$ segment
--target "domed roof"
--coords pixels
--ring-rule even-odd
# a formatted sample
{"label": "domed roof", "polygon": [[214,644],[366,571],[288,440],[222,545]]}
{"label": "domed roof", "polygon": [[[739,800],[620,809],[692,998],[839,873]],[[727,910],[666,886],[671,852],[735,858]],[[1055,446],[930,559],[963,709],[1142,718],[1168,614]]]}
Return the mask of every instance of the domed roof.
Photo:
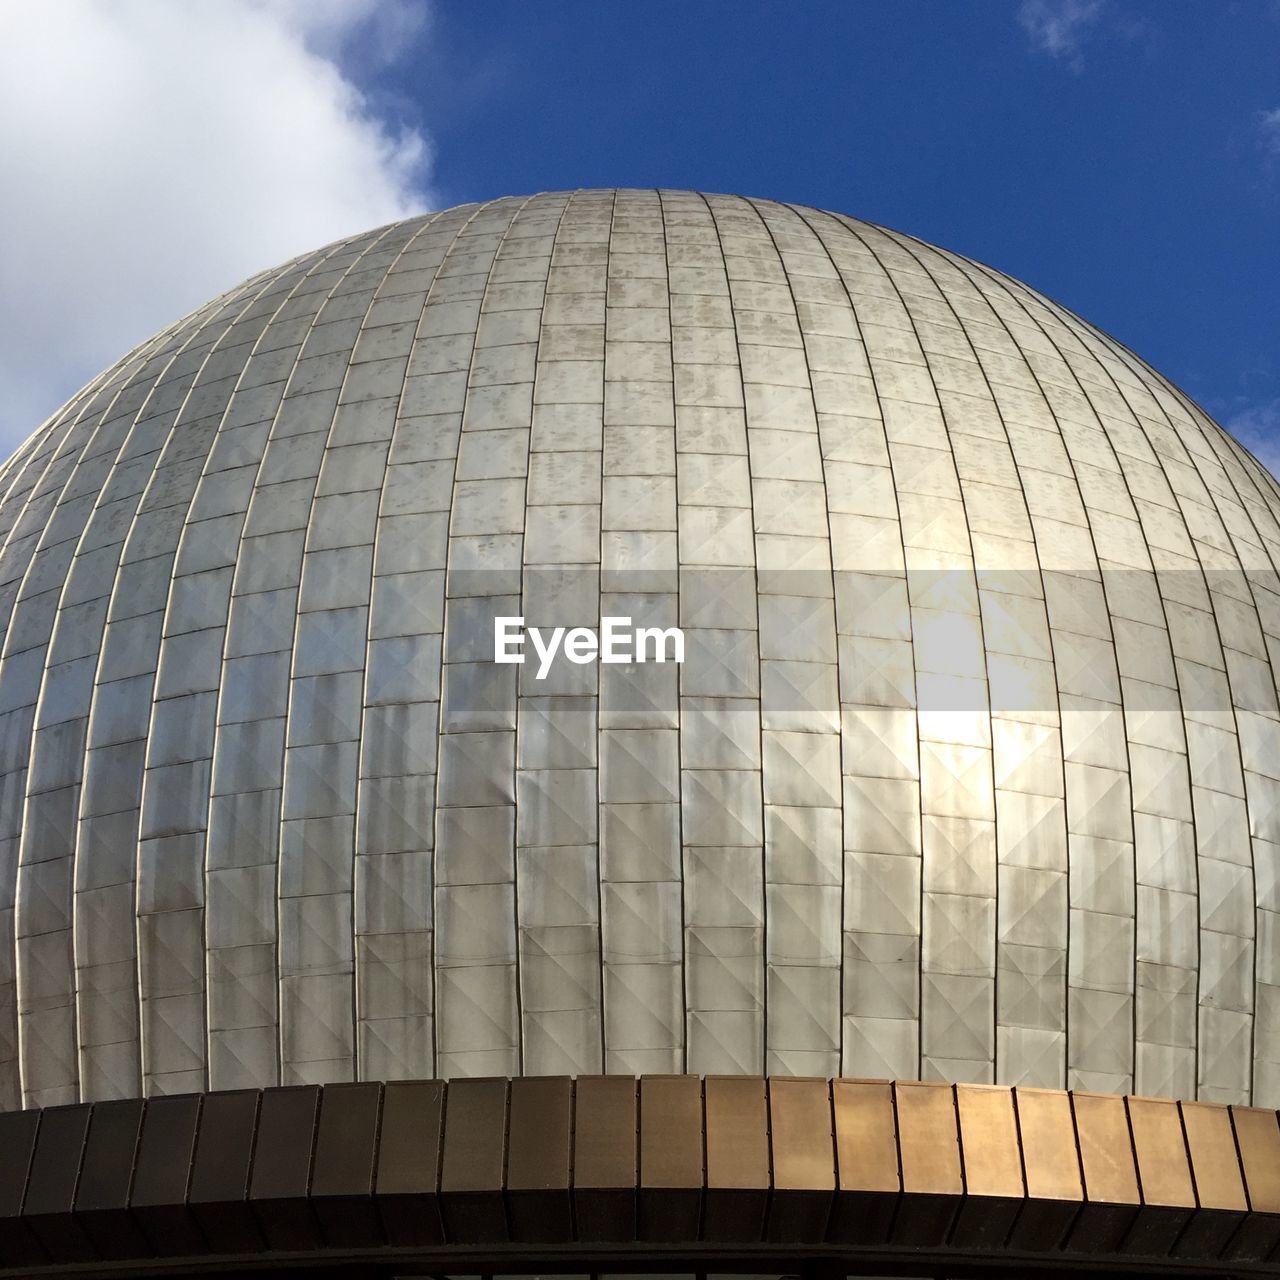
{"label": "domed roof", "polygon": [[[590,191],[466,205],[342,241],[244,283],[121,359],[39,430],[1,473],[0,902],[13,928],[0,942],[0,1105],[337,1079],[613,1071],[794,1073],[1009,1082],[1238,1101],[1280,1102],[1276,845],[1280,841],[1279,494],[1271,477],[1187,398],[1123,347],[1021,283],[956,255],[852,218],[769,201],[658,191]],[[607,615],[684,632],[683,663],[497,663],[494,619],[594,628]]]}

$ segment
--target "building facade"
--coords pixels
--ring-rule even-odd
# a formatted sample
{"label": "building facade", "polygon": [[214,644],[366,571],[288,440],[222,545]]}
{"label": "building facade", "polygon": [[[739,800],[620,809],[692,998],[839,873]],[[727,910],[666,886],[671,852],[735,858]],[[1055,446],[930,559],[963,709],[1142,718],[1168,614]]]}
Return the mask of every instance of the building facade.
{"label": "building facade", "polygon": [[[1006,1243],[1032,1190],[1023,1128],[1044,1089],[1075,1144],[1080,1201],[1129,1205],[1089,1191],[1080,1098],[1101,1097],[1099,1151],[1128,1134],[1136,1201],[1168,1209],[1166,1253],[1212,1209],[1235,1231],[1271,1165],[1280,1089],[1280,703],[1280,491],[1270,474],[1180,391],[1120,344],[1025,285],[971,260],[853,218],[771,201],[667,191],[586,191],[468,205],[358,235],[250,279],[122,358],[37,431],[0,474],[0,1105],[80,1118],[150,1114],[164,1095],[311,1098],[360,1098],[380,1116],[386,1081],[502,1079],[509,1121],[525,1078],[601,1076],[747,1077],[745,1133],[781,1133],[771,1078],[899,1079],[880,1099],[903,1196],[916,1093],[951,1118],[956,1186],[939,1184],[951,1241],[973,1176],[962,1140],[966,1100],[984,1097],[1020,1191],[999,1183]],[[552,629],[617,618],[682,634],[682,662],[495,662],[496,619]],[[1127,1093],[1172,1099],[1155,1129],[1181,1135],[1188,1203],[1142,1191],[1145,1123]],[[1221,1206],[1197,1200],[1195,1100],[1208,1104],[1209,1150],[1243,1161]],[[710,1197],[716,1084],[699,1091],[700,1196]],[[735,1151],[770,1207],[787,1184],[766,1137],[764,1163]],[[840,1088],[826,1084],[828,1176],[840,1183]]]}

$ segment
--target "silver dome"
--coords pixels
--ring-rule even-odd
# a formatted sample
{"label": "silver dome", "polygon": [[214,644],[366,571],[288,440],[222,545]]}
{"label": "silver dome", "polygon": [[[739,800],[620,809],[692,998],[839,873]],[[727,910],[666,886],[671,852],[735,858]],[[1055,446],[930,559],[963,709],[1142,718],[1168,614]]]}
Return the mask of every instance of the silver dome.
{"label": "silver dome", "polygon": [[[465,206],[354,237],[248,281],[123,358],[41,428],[0,473],[0,743],[0,1106],[337,1079],[613,1071],[788,1073],[986,1081],[1279,1103],[1280,847],[1280,499],[1275,482],[1184,395],[1115,342],[1014,279],[901,234],[802,206],[688,193],[604,190]],[[686,629],[684,664],[559,667],[548,679],[492,661],[490,626],[499,613],[555,625],[632,614]]]}

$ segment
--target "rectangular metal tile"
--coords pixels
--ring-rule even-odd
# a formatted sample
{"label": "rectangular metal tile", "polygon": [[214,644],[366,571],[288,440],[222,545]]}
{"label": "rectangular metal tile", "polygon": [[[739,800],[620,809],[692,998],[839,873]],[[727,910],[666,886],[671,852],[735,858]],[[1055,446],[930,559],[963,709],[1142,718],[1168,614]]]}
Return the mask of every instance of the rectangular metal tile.
{"label": "rectangular metal tile", "polygon": [[212,1252],[251,1252],[263,1248],[263,1238],[248,1204],[247,1197],[260,1094],[256,1089],[209,1093],[202,1103],[188,1201]]}
{"label": "rectangular metal tile", "polygon": [[140,1225],[153,1251],[161,1256],[193,1253],[203,1247],[203,1237],[187,1204],[187,1189],[191,1177],[202,1098],[196,1094],[150,1098],[143,1117],[130,1200],[131,1212]]}
{"label": "rectangular metal tile", "polygon": [[41,1114],[39,1110],[29,1109],[20,1111],[0,1112],[0,1150],[5,1154],[0,1163],[0,1256],[16,1265],[46,1261],[45,1252],[21,1215]]}
{"label": "rectangular metal tile", "polygon": [[1017,1087],[1015,1096],[1028,1201],[1019,1215],[1009,1241],[1013,1247],[1030,1250],[1048,1250],[1058,1246],[1085,1201],[1070,1096],[1061,1091]]}
{"label": "rectangular metal tile", "polygon": [[698,1234],[704,1178],[704,1138],[702,1084],[698,1078],[683,1076],[644,1076],[640,1082],[640,1160],[639,1237],[648,1240],[695,1240]]}
{"label": "rectangular metal tile", "polygon": [[894,1241],[921,1244],[940,1244],[946,1239],[963,1192],[956,1109],[952,1086],[943,1084],[895,1082],[894,1089],[902,1178],[903,1202],[893,1225]]}
{"label": "rectangular metal tile", "polygon": [[885,1243],[901,1197],[902,1187],[892,1084],[878,1081],[834,1080],[832,1086],[837,1162],[837,1197],[828,1231],[830,1240],[843,1243],[874,1244]]}
{"label": "rectangular metal tile", "polygon": [[637,1120],[637,1083],[631,1076],[578,1076],[575,1092],[573,1190],[577,1235],[581,1241],[626,1241],[635,1240],[638,1137]]}
{"label": "rectangular metal tile", "polygon": [[704,1205],[702,1236],[705,1240],[751,1241],[762,1237],[771,1179],[768,1116],[765,1079],[746,1076],[707,1076],[704,1086],[707,1190]]}
{"label": "rectangular metal tile", "polygon": [[115,1259],[146,1256],[150,1251],[141,1230],[124,1210],[128,1204],[145,1104],[142,1099],[123,1099],[96,1103],[93,1107],[76,1194],[75,1212],[100,1256]]}
{"label": "rectangular metal tile", "polygon": [[773,1192],[770,1201],[766,1238],[777,1243],[823,1240],[835,1196],[835,1156],[831,1085],[826,1079],[772,1077],[768,1083],[769,1124],[772,1155]]}
{"label": "rectangular metal tile", "polygon": [[1184,1102],[1179,1104],[1194,1178],[1198,1209],[1175,1246],[1174,1253],[1187,1257],[1218,1257],[1249,1209],[1229,1110],[1224,1106],[1208,1103]]}
{"label": "rectangular metal tile", "polygon": [[90,1239],[71,1215],[91,1110],[88,1105],[44,1108],[29,1173],[23,1211],[28,1223],[54,1262],[90,1261],[97,1256]]}
{"label": "rectangular metal tile", "polygon": [[382,1243],[382,1233],[372,1198],[382,1087],[375,1083],[339,1083],[326,1085],[322,1091],[310,1190],[311,1204],[326,1243],[333,1246],[365,1247]]}
{"label": "rectangular metal tile", "polygon": [[525,1077],[511,1081],[508,1146],[506,1173],[507,1203],[513,1240],[533,1242],[570,1241],[573,1235],[570,1195],[570,1179],[574,1105],[572,1079],[565,1077]]}
{"label": "rectangular metal tile", "polygon": [[320,1090],[318,1086],[297,1086],[264,1090],[258,1118],[249,1199],[269,1247],[279,1249],[308,1249],[319,1244],[318,1226],[307,1199]]}
{"label": "rectangular metal tile", "polygon": [[956,1085],[956,1098],[965,1189],[965,1195],[952,1235],[952,1243],[967,1248],[999,1248],[1006,1242],[1016,1217],[1023,1206],[1025,1194],[1017,1120],[1012,1091],[1004,1087]]}
{"label": "rectangular metal tile", "polygon": [[1238,1260],[1259,1261],[1268,1257],[1280,1242],[1280,1129],[1275,1112],[1268,1109],[1232,1106],[1230,1112],[1250,1206],[1252,1211],[1226,1250],[1227,1257]]}
{"label": "rectangular metal tile", "polygon": [[1074,1092],[1071,1096],[1082,1169],[1086,1201],[1074,1224],[1066,1247],[1072,1252],[1110,1252],[1117,1249],[1131,1226],[1141,1201],[1124,1099],[1120,1096]]}
{"label": "rectangular metal tile", "polygon": [[1176,1102],[1170,1100],[1130,1097],[1127,1102],[1143,1205],[1123,1246],[1124,1251],[1159,1256],[1167,1255],[1194,1211],[1196,1200],[1181,1119]]}
{"label": "rectangular metal tile", "polygon": [[439,1189],[443,1131],[445,1084],[441,1081],[391,1082],[385,1085],[374,1188],[383,1228],[389,1242],[396,1245],[428,1245],[444,1243],[444,1225],[439,1202]]}
{"label": "rectangular metal tile", "polygon": [[447,1085],[440,1197],[449,1240],[477,1244],[506,1241],[509,1237],[503,1194],[505,1168],[508,1095],[508,1081],[504,1079],[455,1079]]}

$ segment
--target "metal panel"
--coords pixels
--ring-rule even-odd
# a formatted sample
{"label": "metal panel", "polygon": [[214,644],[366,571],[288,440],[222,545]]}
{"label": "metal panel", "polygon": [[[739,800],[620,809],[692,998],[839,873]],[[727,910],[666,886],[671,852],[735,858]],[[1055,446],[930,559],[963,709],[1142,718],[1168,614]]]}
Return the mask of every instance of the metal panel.
{"label": "metal panel", "polygon": [[903,1189],[892,1084],[887,1083],[837,1080],[832,1083],[837,1163],[837,1198],[828,1232],[833,1240],[877,1245],[887,1239]]}
{"label": "metal panel", "polygon": [[33,1110],[0,1113],[0,1148],[6,1155],[0,1163],[0,1252],[16,1264],[43,1262],[46,1255],[28,1224],[21,1217],[31,1164],[35,1149],[41,1113]]}
{"label": "metal panel", "polygon": [[703,1211],[702,1234],[704,1239],[753,1240],[761,1237],[771,1182],[767,1098],[764,1080],[709,1075],[704,1082],[707,1192]]}
{"label": "metal panel", "polygon": [[389,1241],[398,1244],[430,1244],[444,1242],[444,1227],[438,1197],[444,1116],[445,1085],[440,1081],[387,1083],[384,1090],[378,1158],[374,1182],[383,1228]]}
{"label": "metal panel", "polygon": [[570,1178],[574,1104],[573,1082],[566,1077],[543,1077],[513,1080],[511,1084],[507,1163],[505,1177],[512,1238],[518,1241],[541,1242],[571,1239]]}
{"label": "metal panel", "polygon": [[91,1107],[82,1105],[46,1109],[42,1115],[28,1175],[23,1208],[24,1217],[52,1261],[66,1263],[90,1261],[97,1255],[90,1239],[72,1212],[90,1119]]}
{"label": "metal panel", "polygon": [[[757,1244],[766,1182],[791,1199],[782,1223],[808,1215],[816,1225],[793,1243],[849,1249],[838,1219],[824,1232],[838,1152],[847,1207],[866,1210],[880,1194],[898,1209],[888,1238],[864,1215],[861,1246],[888,1268],[920,1265],[920,1223],[938,1219],[939,1202],[966,1188],[954,1228],[930,1248],[935,1266],[964,1265],[979,1256],[1022,1269],[1095,1270],[1246,1274],[1274,1244],[1276,1214],[1267,1207],[1277,1129],[1273,1112],[1167,1103],[1157,1100],[1076,1094],[1079,1124],[1071,1126],[1071,1094],[1023,1089],[1017,1097],[1027,1133],[1018,1139],[1009,1089],[725,1076],[703,1085],[694,1077],[649,1077],[642,1085],[650,1106],[677,1105],[644,1126],[655,1174],[647,1189],[635,1157],[637,1081],[615,1076],[584,1079],[586,1108],[577,1117],[583,1181],[609,1193],[626,1213],[625,1194],[671,1193],[681,1181],[694,1206],[716,1204],[714,1221],[692,1221],[697,1248],[711,1264],[731,1265]],[[384,1239],[377,1223],[417,1223],[423,1254],[393,1227],[386,1237],[403,1256],[460,1260],[495,1244],[485,1214],[451,1215],[452,1238],[421,1239],[440,1223],[435,1196],[442,1160],[458,1195],[511,1203],[514,1222],[541,1204],[561,1239],[541,1242],[571,1251],[601,1244],[583,1236],[569,1213],[572,1082],[547,1078],[513,1081],[510,1143],[503,1142],[507,1081],[454,1082],[454,1157],[441,1152],[443,1082],[388,1085],[384,1127],[377,1133],[379,1086],[331,1085],[322,1097],[339,1100],[314,1135],[317,1089],[281,1088],[258,1093],[136,1100],[27,1113],[3,1125],[24,1155],[40,1145],[35,1133],[54,1118],[43,1157],[8,1164],[7,1235],[19,1224],[91,1226],[95,1249],[83,1235],[84,1262],[145,1269],[150,1251],[137,1226],[182,1221],[198,1104],[239,1132],[213,1150],[202,1133],[193,1197],[221,1181],[223,1195],[250,1185],[251,1202],[280,1229],[279,1209],[303,1216],[363,1206],[364,1243],[328,1244],[315,1235],[289,1252],[298,1265],[344,1264]],[[1127,1196],[1133,1229],[1112,1246],[1090,1235],[1087,1259],[1070,1264],[1052,1235],[1037,1243],[1016,1232],[1007,1254],[1001,1242],[1012,1213],[1035,1225],[1042,1205],[1054,1216],[1080,1186],[1075,1133],[1095,1198],[1081,1212],[1098,1223]],[[648,1221],[645,1239],[628,1244],[638,1264],[696,1246],[679,1214]],[[195,1236],[184,1248],[186,1266],[214,1266],[227,1240]],[[1106,1161],[1102,1147],[1124,1133],[1116,1124],[1132,1128],[1134,1162]],[[898,1146],[917,1189],[897,1190]],[[707,1142],[672,1144],[693,1120]],[[255,1118],[244,1099],[260,1104],[264,1121],[255,1136],[242,1122]],[[777,1142],[770,1144],[763,1106],[767,1090]],[[1255,1192],[1251,1206],[1240,1176],[1241,1160]],[[28,1251],[29,1264],[43,1270],[44,1251]],[[1197,1210],[1191,1164],[1203,1193]],[[1019,1157],[1033,1176],[1023,1188]],[[260,1147],[249,1173],[248,1144]],[[832,1150],[832,1101],[839,1121]],[[1176,1235],[1177,1257],[1162,1256]],[[895,1091],[900,1143],[894,1143]],[[133,1207],[124,1197],[133,1176]]]}
{"label": "metal panel", "polygon": [[264,1094],[258,1114],[248,1199],[270,1249],[305,1249],[319,1242],[315,1219],[306,1201],[310,1180],[315,1127],[321,1097],[318,1086],[273,1089]]}
{"label": "metal panel", "polygon": [[1061,1092],[1017,1087],[1015,1096],[1026,1189],[1031,1200],[1019,1215],[1010,1241],[1016,1246],[1034,1249],[1057,1247],[1085,1199],[1070,1096]]}
{"label": "metal panel", "polygon": [[958,1085],[955,1091],[964,1174],[965,1197],[951,1237],[956,1244],[969,1242],[982,1249],[1004,1245],[1026,1195],[1022,1166],[1017,1115],[1012,1091],[1004,1088],[987,1088],[971,1085]]}
{"label": "metal panel", "polygon": [[187,1199],[205,1237],[215,1252],[257,1251],[265,1244],[247,1202],[260,1095],[259,1091],[243,1090],[208,1095],[201,1106],[199,1127]]}
{"label": "metal panel", "polygon": [[382,1088],[375,1084],[335,1084],[326,1086],[321,1095],[309,1192],[312,1206],[326,1243],[334,1245],[365,1246],[380,1243],[381,1235],[372,1197]]}
{"label": "metal panel", "polygon": [[770,1241],[797,1241],[825,1236],[836,1185],[832,1087],[826,1080],[773,1078],[769,1085],[769,1135],[773,1185],[766,1235]]}
{"label": "metal panel", "polygon": [[704,1179],[705,1142],[701,1082],[698,1078],[646,1076],[640,1084],[639,1235],[641,1239],[669,1238],[690,1240],[697,1239]]}
{"label": "metal panel", "polygon": [[1179,1237],[1191,1215],[1196,1199],[1181,1116],[1176,1102],[1133,1097],[1128,1099],[1129,1121],[1141,1188],[1143,1207],[1124,1247],[1138,1253],[1166,1255]]}
{"label": "metal panel", "polygon": [[893,1226],[895,1236],[935,1242],[946,1239],[964,1190],[958,1137],[957,1114],[951,1085],[895,1083],[894,1093],[904,1201]]}
{"label": "metal panel", "polygon": [[1268,1257],[1280,1240],[1280,1134],[1275,1111],[1232,1106],[1230,1114],[1252,1215],[1232,1239],[1227,1251],[1229,1257],[1256,1261]]}
{"label": "metal panel", "polygon": [[131,1258],[145,1254],[148,1250],[143,1234],[124,1210],[129,1203],[145,1103],[140,1099],[95,1103],[92,1112],[75,1197],[75,1213],[102,1258]]}
{"label": "metal panel", "polygon": [[1089,1252],[1116,1249],[1125,1238],[1136,1217],[1141,1198],[1131,1138],[1124,1101],[1117,1097],[1073,1092],[1072,1100],[1086,1201],[1074,1224],[1067,1249]]}
{"label": "metal panel", "polygon": [[598,1241],[627,1241],[636,1237],[636,1198],[638,1145],[637,1124],[637,1089],[634,1079],[621,1076],[581,1076],[575,1082],[573,1152],[573,1199],[577,1231],[580,1239]]}
{"label": "metal panel", "polygon": [[493,1079],[465,1079],[453,1081],[447,1092],[440,1180],[440,1201],[449,1236],[498,1242],[508,1239],[508,1223],[502,1194],[508,1135],[508,1081]]}
{"label": "metal panel", "polygon": [[[7,468],[0,503],[0,709],[7,746],[0,768],[1,903],[12,903],[14,932],[0,951],[0,1107],[49,1105],[217,1088],[458,1074],[697,1070],[940,1079],[1273,1105],[1280,1101],[1275,860],[1279,505],[1269,477],[1172,385],[1081,320],[999,273],[868,223],[768,201],[664,191],[550,193],[409,219],[264,273],[128,355],[50,420]],[[684,666],[558,667],[548,682],[489,663],[494,613],[589,625],[614,610],[688,628]]]}
{"label": "metal panel", "polygon": [[1247,1205],[1239,1155],[1236,1148],[1230,1113],[1225,1108],[1208,1104],[1187,1102],[1179,1105],[1189,1155],[1194,1176],[1198,1210],[1175,1246],[1175,1252],[1182,1255],[1200,1252],[1218,1254],[1236,1230]]}
{"label": "metal panel", "polygon": [[201,1248],[203,1237],[185,1201],[192,1172],[201,1104],[198,1095],[150,1098],[142,1120],[129,1205],[133,1216],[138,1220],[151,1249],[160,1256],[189,1254]]}

